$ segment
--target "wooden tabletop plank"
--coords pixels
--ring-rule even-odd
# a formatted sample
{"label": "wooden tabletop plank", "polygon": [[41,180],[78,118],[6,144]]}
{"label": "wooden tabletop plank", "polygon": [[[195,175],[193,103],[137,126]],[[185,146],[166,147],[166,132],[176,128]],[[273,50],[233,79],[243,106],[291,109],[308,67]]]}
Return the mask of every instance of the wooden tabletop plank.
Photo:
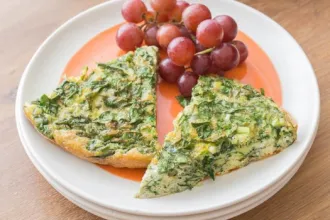
{"label": "wooden tabletop plank", "polygon": [[[7,1],[0,0],[0,66],[2,67],[0,85],[0,151],[0,219],[101,219],[76,206],[66,199],[50,186],[47,182],[38,172],[26,155],[18,137],[15,123],[14,110],[16,92],[19,80],[25,67],[37,48],[57,27],[76,14],[94,5],[104,2],[103,0],[28,0],[24,1],[16,0]],[[330,42],[330,0],[279,0],[275,1],[263,0],[242,0],[240,1],[263,12],[286,28],[301,45],[311,61],[316,73],[320,87],[321,101],[321,118],[318,134],[310,152],[302,166],[290,182],[278,193],[266,202],[252,210],[235,218],[239,220],[258,219],[329,219],[330,213],[330,177],[328,170],[330,166],[330,133],[327,129],[330,123]]]}

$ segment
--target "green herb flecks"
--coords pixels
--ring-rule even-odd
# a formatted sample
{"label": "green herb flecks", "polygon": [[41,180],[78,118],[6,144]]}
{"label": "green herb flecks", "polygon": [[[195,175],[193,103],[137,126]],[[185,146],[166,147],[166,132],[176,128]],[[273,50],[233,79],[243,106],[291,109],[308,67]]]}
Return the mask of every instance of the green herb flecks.
{"label": "green herb flecks", "polygon": [[96,69],[92,70],[89,75],[86,68],[83,75],[79,77],[67,77],[49,96],[44,95],[29,105],[33,114],[33,119],[38,130],[43,134],[52,139],[54,131],[59,130],[72,130],[80,137],[84,137],[89,139],[89,143],[85,148],[92,153],[98,158],[104,158],[112,155],[117,152],[121,153],[125,153],[134,148],[143,153],[156,153],[157,135],[155,115],[156,101],[156,88],[157,47],[143,47],[137,49],[134,53],[130,52],[114,60],[107,63],[99,63]]}
{"label": "green herb flecks", "polygon": [[176,96],[176,98],[179,103],[182,107],[185,107],[189,104],[190,100],[190,99],[184,97],[180,95],[181,96]]}

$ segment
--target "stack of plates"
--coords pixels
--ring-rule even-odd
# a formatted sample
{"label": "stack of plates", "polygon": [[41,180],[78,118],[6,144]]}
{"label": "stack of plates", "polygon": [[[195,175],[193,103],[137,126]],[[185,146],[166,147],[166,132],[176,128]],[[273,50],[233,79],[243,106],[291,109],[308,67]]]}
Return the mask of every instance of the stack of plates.
{"label": "stack of plates", "polygon": [[257,11],[238,2],[227,0],[220,1],[204,0],[203,4],[207,4],[214,14],[229,14],[237,20],[241,30],[255,40],[268,55],[273,63],[281,81],[283,97],[283,106],[296,119],[298,126],[298,139],[294,144],[280,154],[252,164],[246,167],[221,177],[217,177],[215,181],[207,180],[201,186],[185,192],[160,198],[150,199],[135,199],[134,195],[139,187],[139,183],[120,178],[109,174],[93,164],[79,159],[55,146],[43,138],[36,132],[25,118],[22,110],[24,102],[35,99],[39,94],[49,92],[56,86],[64,67],[68,61],[81,46],[98,33],[122,21],[120,10],[123,1],[110,1],[90,9],[80,14],[67,22],[52,34],[41,46],[31,60],[24,73],[18,90],[16,106],[16,115],[18,131],[24,147],[32,162],[52,186],[72,202],[84,209],[99,216],[109,219],[177,219],[227,219],[247,211],[260,204],[272,196],[290,180],[302,163],[314,139],[317,130],[319,115],[319,92],[313,70],[305,54],[293,38],[281,27],[269,18]]}

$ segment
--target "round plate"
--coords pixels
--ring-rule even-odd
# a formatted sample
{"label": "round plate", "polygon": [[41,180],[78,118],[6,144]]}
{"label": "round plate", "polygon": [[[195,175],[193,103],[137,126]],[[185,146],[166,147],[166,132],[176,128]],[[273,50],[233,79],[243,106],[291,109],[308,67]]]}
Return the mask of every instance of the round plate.
{"label": "round plate", "polygon": [[[293,176],[299,168],[307,155],[307,151],[303,156],[293,168],[286,175],[264,191],[244,201],[228,207],[210,212],[192,215],[180,216],[180,220],[196,220],[211,219],[215,218],[219,220],[222,219],[229,219],[239,215],[255,207],[268,199],[272,196],[284,186]],[[163,217],[141,216],[125,213],[108,209],[87,201],[80,197],[74,194],[64,187],[60,185],[57,181],[47,174],[40,164],[35,160],[33,156],[30,152],[28,148],[25,148],[28,155],[31,160],[38,170],[55,189],[72,202],[78,206],[90,212],[103,218],[108,219],[119,218],[125,220],[165,220],[176,219],[176,217]]]}
{"label": "round plate", "polygon": [[312,68],[305,54],[293,38],[279,25],[261,13],[247,6],[235,1],[227,0],[218,1],[208,0],[203,1],[211,10],[213,14],[229,14],[235,18],[241,30],[255,40],[271,59],[279,75],[282,87],[283,99],[283,107],[294,116],[299,127],[297,141],[285,151],[273,157],[252,164],[246,167],[226,175],[216,178],[216,181],[205,181],[201,187],[196,187],[192,190],[161,198],[140,200],[133,198],[139,187],[138,183],[134,182],[111,175],[92,164],[79,159],[50,143],[39,135],[25,118],[22,110],[24,102],[33,100],[43,93],[48,93],[55,87],[66,64],[76,51],[84,45],[87,41],[100,32],[122,21],[120,10],[123,1],[114,0],[101,4],[82,13],[68,21],[52,34],[39,48],[28,65],[21,80],[17,95],[16,108],[17,123],[22,127],[22,143],[31,153],[46,172],[62,186],[85,200],[106,208],[138,215],[165,216],[171,216],[186,215],[207,212],[226,207],[245,200],[263,191],[283,177],[295,166],[313,142],[317,129],[320,109],[318,85]]}

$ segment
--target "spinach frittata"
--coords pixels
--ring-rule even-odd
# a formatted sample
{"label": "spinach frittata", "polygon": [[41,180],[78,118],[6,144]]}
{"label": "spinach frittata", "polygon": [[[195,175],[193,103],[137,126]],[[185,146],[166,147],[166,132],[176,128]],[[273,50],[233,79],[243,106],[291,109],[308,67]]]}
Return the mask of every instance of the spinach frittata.
{"label": "spinach frittata", "polygon": [[217,176],[248,165],[251,161],[256,161],[279,152],[293,143],[296,138],[297,127],[287,113],[281,109],[270,99],[248,85],[244,85],[232,80],[218,77],[206,76],[201,76],[193,91],[191,101],[177,117],[174,122],[174,130],[166,136],[163,148],[151,162],[143,178],[137,198],[148,198],[162,196],[191,189],[208,176],[213,179]]}
{"label": "spinach frittata", "polygon": [[58,145],[77,156],[95,163],[107,164],[119,167],[147,167],[155,153],[158,147],[156,125],[156,92],[157,73],[156,75],[158,49],[154,47],[142,47],[108,63],[100,64],[91,74],[87,74],[87,70],[79,77],[66,78],[50,95],[43,95],[37,100],[25,105],[24,110],[26,115],[38,131],[43,135]]}

